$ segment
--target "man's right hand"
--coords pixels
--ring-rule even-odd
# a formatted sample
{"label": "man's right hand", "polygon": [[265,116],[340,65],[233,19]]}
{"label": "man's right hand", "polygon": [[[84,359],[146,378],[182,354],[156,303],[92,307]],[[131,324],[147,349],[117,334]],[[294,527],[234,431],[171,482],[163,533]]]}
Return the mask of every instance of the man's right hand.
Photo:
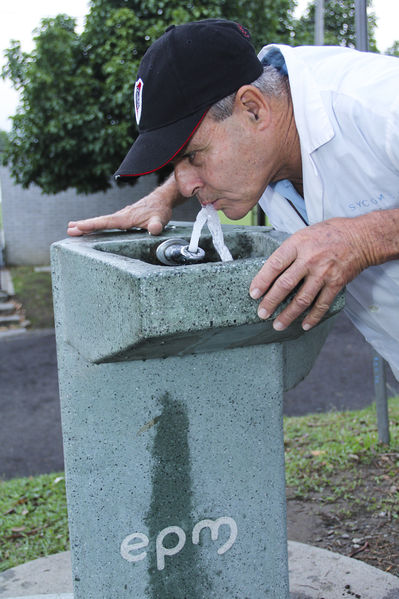
{"label": "man's right hand", "polygon": [[161,186],[140,200],[112,214],[76,221],[69,222],[67,230],[68,235],[73,236],[79,236],[100,230],[111,229],[118,229],[125,230],[135,227],[147,229],[150,234],[155,235],[159,235],[172,217],[172,207],[181,201],[181,197],[177,192],[173,175]]}

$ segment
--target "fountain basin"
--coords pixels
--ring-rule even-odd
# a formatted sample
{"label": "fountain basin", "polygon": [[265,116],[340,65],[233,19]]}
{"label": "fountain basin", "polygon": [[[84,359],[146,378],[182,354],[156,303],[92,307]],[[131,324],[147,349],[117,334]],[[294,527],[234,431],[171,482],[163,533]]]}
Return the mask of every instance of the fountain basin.
{"label": "fountain basin", "polygon": [[[223,226],[225,241],[235,260],[231,262],[220,262],[208,234],[201,235],[199,244],[206,252],[208,263],[167,267],[156,262],[156,247],[170,237],[190,239],[192,224],[174,223],[162,235],[156,238],[143,231],[98,234],[68,239],[55,243],[52,248],[52,260],[59,263],[54,284],[63,288],[64,302],[63,329],[66,340],[90,361],[97,363],[141,359],[208,352],[245,346],[293,340],[304,334],[301,326],[302,316],[283,332],[273,330],[273,321],[286,305],[292,296],[282,303],[268,320],[262,322],[257,315],[257,302],[250,297],[248,291],[250,283],[267,258],[283,241],[288,235],[262,227]],[[328,320],[342,308],[344,303],[343,294],[339,294],[324,320]],[[311,331],[305,336],[323,337],[320,330],[315,336]],[[316,344],[315,355],[320,347],[316,339],[312,346]]]}

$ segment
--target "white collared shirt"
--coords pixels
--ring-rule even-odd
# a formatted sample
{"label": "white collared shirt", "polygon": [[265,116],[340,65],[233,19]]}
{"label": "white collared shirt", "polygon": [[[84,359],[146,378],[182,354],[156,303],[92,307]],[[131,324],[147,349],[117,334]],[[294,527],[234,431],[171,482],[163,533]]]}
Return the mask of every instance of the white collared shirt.
{"label": "white collared shirt", "polygon": [[[345,48],[328,46],[293,47],[278,45],[287,65],[295,119],[300,141],[303,173],[304,197],[309,225],[336,216],[353,217],[375,210],[399,208],[399,59]],[[368,268],[347,286],[346,312],[357,327],[381,355],[390,363],[395,375],[399,380],[399,261],[395,260],[381,265]],[[264,191],[259,203],[276,229],[291,233],[306,226],[284,197],[270,187]],[[265,46],[259,55],[260,60],[271,46]]]}

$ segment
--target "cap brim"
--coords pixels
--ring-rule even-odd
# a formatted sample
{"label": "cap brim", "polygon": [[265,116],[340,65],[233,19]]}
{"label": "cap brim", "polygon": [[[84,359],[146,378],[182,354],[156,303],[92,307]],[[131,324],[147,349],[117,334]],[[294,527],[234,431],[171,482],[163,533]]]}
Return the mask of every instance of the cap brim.
{"label": "cap brim", "polygon": [[167,164],[177,156],[193,135],[203,120],[208,110],[201,109],[195,113],[176,122],[158,129],[141,133],[136,140],[117,171],[114,176],[117,178],[138,176],[148,174],[158,170]]}

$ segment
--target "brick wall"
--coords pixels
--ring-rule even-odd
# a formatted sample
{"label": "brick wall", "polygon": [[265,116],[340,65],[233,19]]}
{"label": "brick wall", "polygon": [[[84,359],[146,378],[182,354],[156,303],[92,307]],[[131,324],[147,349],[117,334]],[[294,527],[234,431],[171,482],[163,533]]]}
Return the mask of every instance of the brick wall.
{"label": "brick wall", "polygon": [[[15,184],[7,167],[0,166],[0,179],[5,250],[4,257],[6,265],[49,265],[49,250],[51,243],[66,237],[66,227],[69,220],[76,220],[113,212],[141,198],[156,186],[156,177],[151,175],[141,177],[134,187],[117,187],[114,183],[112,188],[106,192],[87,195],[79,195],[73,190],[51,195],[42,194],[40,187],[32,185],[27,189]],[[190,201],[176,209],[173,218],[177,220],[194,220],[199,208],[197,201]]]}

